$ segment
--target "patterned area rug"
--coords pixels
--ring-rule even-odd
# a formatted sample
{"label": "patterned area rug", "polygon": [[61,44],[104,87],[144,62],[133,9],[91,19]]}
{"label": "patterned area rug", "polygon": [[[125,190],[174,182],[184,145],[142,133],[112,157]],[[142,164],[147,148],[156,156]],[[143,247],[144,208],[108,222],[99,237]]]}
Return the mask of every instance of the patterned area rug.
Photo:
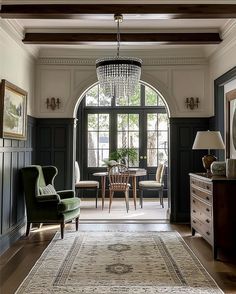
{"label": "patterned area rug", "polygon": [[24,281],[19,288],[16,293],[58,293],[99,294],[139,294],[170,293],[181,294],[185,293],[214,294],[223,293],[206,271],[178,233],[176,232],[74,232],[66,231],[64,240],[61,240],[59,234],[57,234]]}

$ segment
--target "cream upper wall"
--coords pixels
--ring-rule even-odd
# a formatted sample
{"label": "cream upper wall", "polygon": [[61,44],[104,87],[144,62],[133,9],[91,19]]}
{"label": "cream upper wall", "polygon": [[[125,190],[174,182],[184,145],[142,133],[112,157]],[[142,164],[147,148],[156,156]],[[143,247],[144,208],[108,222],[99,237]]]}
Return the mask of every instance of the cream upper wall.
{"label": "cream upper wall", "polygon": [[[195,59],[178,57],[172,58],[150,58],[145,57],[142,72],[141,80],[149,84],[160,92],[165,99],[169,109],[169,113],[171,117],[207,117],[212,115],[212,103],[209,98],[208,66],[202,58]],[[37,83],[36,96],[36,117],[75,117],[77,108],[82,97],[88,88],[97,82],[95,63],[95,58],[56,58],[50,57],[48,58],[42,58],[38,60],[36,79]],[[192,110],[187,109],[184,102],[186,97],[199,97],[201,102],[198,109]],[[46,99],[51,97],[60,98],[62,102],[60,109],[52,110],[46,108]]]}
{"label": "cream upper wall", "polygon": [[5,31],[2,23],[0,19],[0,79],[5,79],[28,92],[27,113],[32,116],[36,115],[35,114],[34,103],[34,95],[35,87],[34,89],[35,79],[35,62],[34,58]]}

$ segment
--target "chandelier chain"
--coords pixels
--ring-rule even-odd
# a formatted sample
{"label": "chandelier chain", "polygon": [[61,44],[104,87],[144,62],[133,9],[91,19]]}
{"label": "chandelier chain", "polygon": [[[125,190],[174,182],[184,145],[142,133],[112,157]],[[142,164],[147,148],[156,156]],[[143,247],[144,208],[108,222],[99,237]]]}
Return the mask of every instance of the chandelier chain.
{"label": "chandelier chain", "polygon": [[120,21],[118,18],[117,25],[117,57],[121,56],[120,55]]}

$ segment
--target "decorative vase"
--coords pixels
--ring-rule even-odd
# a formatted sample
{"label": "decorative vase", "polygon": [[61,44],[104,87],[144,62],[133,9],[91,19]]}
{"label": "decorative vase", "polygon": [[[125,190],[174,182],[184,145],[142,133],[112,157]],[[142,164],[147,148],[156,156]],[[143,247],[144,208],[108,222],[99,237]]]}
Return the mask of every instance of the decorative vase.
{"label": "decorative vase", "polygon": [[236,178],[236,159],[227,159],[226,164],[226,176],[229,178],[234,178],[232,179]]}
{"label": "decorative vase", "polygon": [[212,175],[219,176],[225,176],[226,174],[226,162],[222,161],[214,161],[211,165],[211,171]]}

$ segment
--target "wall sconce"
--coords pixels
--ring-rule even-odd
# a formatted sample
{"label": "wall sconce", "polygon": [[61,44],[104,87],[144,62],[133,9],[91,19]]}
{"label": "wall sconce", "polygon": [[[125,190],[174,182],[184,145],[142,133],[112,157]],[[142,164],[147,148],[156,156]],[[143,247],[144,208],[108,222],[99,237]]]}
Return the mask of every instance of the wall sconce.
{"label": "wall sconce", "polygon": [[192,111],[195,107],[198,108],[198,103],[199,105],[200,101],[198,97],[188,97],[187,99],[186,97],[185,103],[188,109],[189,107]]}
{"label": "wall sconce", "polygon": [[46,100],[47,108],[49,108],[49,107],[53,110],[55,110],[57,108],[59,109],[60,102],[61,103],[59,98],[55,98],[53,97],[51,98],[47,98]]}

